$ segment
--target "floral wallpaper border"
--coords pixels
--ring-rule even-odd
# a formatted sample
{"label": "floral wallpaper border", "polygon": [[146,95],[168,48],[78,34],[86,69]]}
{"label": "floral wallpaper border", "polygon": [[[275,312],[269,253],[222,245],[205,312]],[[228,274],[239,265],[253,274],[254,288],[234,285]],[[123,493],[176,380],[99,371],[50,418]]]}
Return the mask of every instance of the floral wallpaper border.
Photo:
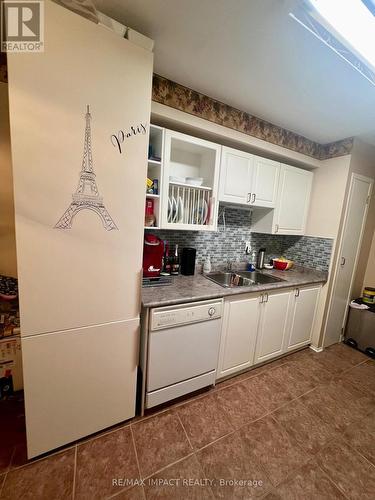
{"label": "floral wallpaper border", "polygon": [[320,144],[295,133],[244,112],[177,83],[169,80],[159,75],[154,74],[152,100],[160,103],[243,133],[321,160],[349,154],[353,146],[353,138],[349,138],[327,144]]}
{"label": "floral wallpaper border", "polygon": [[[309,156],[321,160],[350,154],[353,146],[353,137],[326,144],[320,144],[302,136],[244,112],[170,80],[158,75],[154,74],[153,83],[152,100],[218,124],[266,141]],[[6,53],[0,53],[0,82],[7,82]]]}

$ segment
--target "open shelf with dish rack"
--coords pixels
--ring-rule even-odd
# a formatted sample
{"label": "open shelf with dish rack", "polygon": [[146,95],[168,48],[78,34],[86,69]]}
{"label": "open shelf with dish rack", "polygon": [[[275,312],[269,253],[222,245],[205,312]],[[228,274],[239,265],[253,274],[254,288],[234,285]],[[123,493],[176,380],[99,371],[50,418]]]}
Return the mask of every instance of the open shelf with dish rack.
{"label": "open shelf with dish rack", "polygon": [[175,229],[212,231],[216,230],[218,205],[217,198],[221,146],[210,142],[166,129],[164,141],[163,175],[161,203],[162,208],[161,219],[161,228]]}
{"label": "open shelf with dish rack", "polygon": [[161,200],[161,194],[163,174],[163,161],[164,141],[165,129],[155,125],[150,125],[149,144],[147,174],[147,178],[154,183],[150,186],[146,185],[146,202],[145,211],[148,204],[152,203],[152,209],[155,216],[155,226],[144,226],[147,230],[160,228],[161,220],[161,211],[162,207]]}

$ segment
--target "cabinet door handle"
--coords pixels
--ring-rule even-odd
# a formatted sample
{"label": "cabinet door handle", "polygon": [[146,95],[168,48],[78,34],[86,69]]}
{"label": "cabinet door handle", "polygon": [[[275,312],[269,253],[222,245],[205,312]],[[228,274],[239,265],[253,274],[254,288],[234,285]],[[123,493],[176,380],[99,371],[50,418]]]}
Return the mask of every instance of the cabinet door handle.
{"label": "cabinet door handle", "polygon": [[255,203],[256,198],[256,194],[251,195],[253,196],[252,203]]}
{"label": "cabinet door handle", "polygon": [[264,302],[265,294],[264,293],[260,295],[260,302],[262,305],[265,301]]}
{"label": "cabinet door handle", "polygon": [[263,302],[268,302],[269,297],[267,292],[265,292],[264,296],[265,294],[265,299],[267,299]]}
{"label": "cabinet door handle", "polygon": [[295,297],[299,297],[300,293],[300,290],[297,288],[295,291]]}
{"label": "cabinet door handle", "polygon": [[249,193],[247,195],[247,203],[250,203],[251,197],[251,195],[253,194]]}
{"label": "cabinet door handle", "polygon": [[275,224],[275,232],[276,234],[279,230],[279,224]]}
{"label": "cabinet door handle", "polygon": [[341,257],[341,265],[342,267],[345,266],[346,261],[345,257]]}

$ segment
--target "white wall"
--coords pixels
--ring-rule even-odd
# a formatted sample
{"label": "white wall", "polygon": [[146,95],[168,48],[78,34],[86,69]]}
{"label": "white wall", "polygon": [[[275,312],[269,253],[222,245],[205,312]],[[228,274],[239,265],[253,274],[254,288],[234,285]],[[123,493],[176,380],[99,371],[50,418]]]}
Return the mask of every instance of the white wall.
{"label": "white wall", "polygon": [[14,209],[13,194],[13,184],[10,145],[9,114],[8,97],[8,85],[0,81],[0,274],[17,277],[17,271],[16,249],[15,234]]}

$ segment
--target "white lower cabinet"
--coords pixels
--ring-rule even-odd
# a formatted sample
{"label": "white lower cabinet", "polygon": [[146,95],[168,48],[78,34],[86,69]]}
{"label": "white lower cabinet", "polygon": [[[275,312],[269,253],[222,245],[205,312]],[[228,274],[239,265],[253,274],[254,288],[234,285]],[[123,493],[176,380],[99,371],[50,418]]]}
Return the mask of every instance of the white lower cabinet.
{"label": "white lower cabinet", "polygon": [[292,350],[310,343],[317,304],[320,291],[320,286],[313,286],[308,288],[297,288],[292,295],[290,303],[290,324],[288,334],[287,350]]}
{"label": "white lower cabinet", "polygon": [[288,309],[291,296],[291,290],[286,290],[276,293],[270,293],[264,292],[261,305],[262,310],[259,323],[254,363],[255,364],[263,362],[274,357],[282,354],[283,352],[287,330]]}
{"label": "white lower cabinet", "polygon": [[257,332],[260,309],[260,298],[259,294],[247,294],[233,298],[229,298],[225,300],[222,330],[217,378],[221,378],[245,369],[249,367],[253,364],[254,354]]}
{"label": "white lower cabinet", "polygon": [[305,287],[269,292],[246,294],[225,299],[219,359],[217,373],[217,380],[244,370],[255,364],[259,364],[310,343],[316,308],[321,286],[317,284]]}

